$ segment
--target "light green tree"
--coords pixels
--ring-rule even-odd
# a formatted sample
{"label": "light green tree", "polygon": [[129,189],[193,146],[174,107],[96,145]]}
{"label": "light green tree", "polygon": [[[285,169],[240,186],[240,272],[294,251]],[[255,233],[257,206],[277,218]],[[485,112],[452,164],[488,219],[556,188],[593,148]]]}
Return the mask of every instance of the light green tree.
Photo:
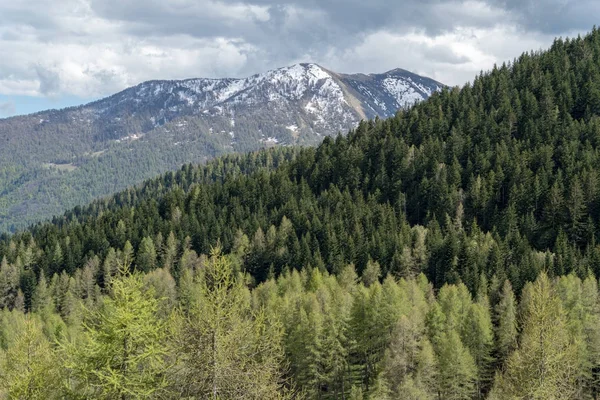
{"label": "light green tree", "polygon": [[59,390],[60,378],[59,360],[55,351],[48,340],[44,335],[42,329],[42,323],[34,315],[25,315],[17,311],[13,311],[18,322],[11,327],[15,330],[14,338],[7,343],[8,349],[4,352],[0,351],[0,398],[13,399],[33,400],[58,399],[60,394]]}
{"label": "light green tree", "polygon": [[469,352],[462,344],[459,334],[452,329],[442,335],[439,345],[438,353],[439,371],[438,382],[441,399],[452,400],[470,399],[475,393],[475,383],[477,375],[477,369],[473,358]]}
{"label": "light green tree", "polygon": [[505,374],[497,377],[494,390],[492,394],[506,398],[533,399],[570,399],[575,398],[576,391],[577,351],[571,340],[567,327],[567,319],[560,300],[556,295],[551,283],[546,274],[542,273],[533,284],[528,282],[523,292],[524,313],[523,330],[518,347],[508,359]]}
{"label": "light green tree", "polygon": [[498,353],[498,362],[503,363],[516,347],[518,334],[517,327],[517,314],[516,299],[510,283],[507,279],[502,288],[500,295],[500,300],[495,308],[495,314],[496,322],[495,331],[496,345]]}
{"label": "light green tree", "polygon": [[493,359],[492,354],[494,343],[493,327],[489,310],[486,302],[478,302],[472,304],[468,313],[468,317],[463,328],[464,344],[468,349],[474,360],[477,368],[476,389],[479,398],[483,398],[483,394],[489,387],[493,377],[492,365]]}
{"label": "light green tree", "polygon": [[229,260],[220,254],[219,249],[214,249],[204,274],[196,277],[195,288],[189,309],[185,314],[175,341],[179,363],[174,371],[174,380],[178,396],[207,399],[278,399],[285,396],[282,389],[283,359],[283,351],[281,345],[281,330],[278,324],[260,309],[254,311],[250,305],[250,295],[242,280],[235,276]]}
{"label": "light green tree", "polygon": [[144,290],[144,283],[141,275],[128,273],[122,269],[120,277],[111,280],[110,297],[106,298],[98,311],[87,310],[84,314],[83,331],[76,340],[63,345],[66,356],[65,366],[67,371],[66,386],[69,395],[91,399],[139,399],[152,398],[164,394],[168,385],[166,373],[170,366],[167,357],[169,353],[168,340],[170,336],[166,322],[158,317],[160,302],[150,290]]}

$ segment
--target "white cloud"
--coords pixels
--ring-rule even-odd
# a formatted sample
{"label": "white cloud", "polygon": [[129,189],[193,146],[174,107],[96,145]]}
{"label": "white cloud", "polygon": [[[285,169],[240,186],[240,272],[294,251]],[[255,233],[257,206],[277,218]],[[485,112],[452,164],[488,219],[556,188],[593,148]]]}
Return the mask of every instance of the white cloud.
{"label": "white cloud", "polygon": [[[208,77],[241,76],[301,61],[313,61],[340,72],[378,72],[399,67],[429,76],[447,84],[461,84],[471,79],[481,70],[488,70],[496,63],[512,60],[525,50],[544,48],[550,45],[554,36],[591,28],[575,26],[575,16],[597,8],[592,1],[585,0],[569,12],[569,24],[560,24],[555,31],[522,22],[531,14],[530,0],[521,7],[517,0],[399,0],[345,0],[342,5],[338,0],[247,0],[16,0],[0,4],[0,95],[99,97],[110,94],[145,80]],[[554,5],[561,0],[542,0]]]}
{"label": "white cloud", "polygon": [[[525,35],[513,26],[498,26],[488,29],[474,28],[468,29],[458,28],[453,31],[434,36],[429,36],[423,32],[414,32],[403,34],[385,31],[381,31],[368,35],[357,45],[342,52],[332,50],[325,60],[333,69],[348,72],[382,72],[396,67],[400,67],[435,79],[450,85],[461,85],[473,79],[479,72],[491,69],[493,65],[510,61],[523,52],[549,46],[554,38],[550,35],[532,34]],[[352,69],[346,68],[353,65]]]}

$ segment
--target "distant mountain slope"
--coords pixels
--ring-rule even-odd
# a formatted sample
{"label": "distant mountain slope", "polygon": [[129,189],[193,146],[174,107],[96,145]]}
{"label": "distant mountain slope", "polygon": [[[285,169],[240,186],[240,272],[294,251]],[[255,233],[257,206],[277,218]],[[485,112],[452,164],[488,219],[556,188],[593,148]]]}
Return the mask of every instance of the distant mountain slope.
{"label": "distant mountain slope", "polygon": [[543,270],[553,277],[564,275],[600,276],[600,88],[600,31],[595,29],[591,35],[571,40],[556,40],[549,51],[523,54],[515,62],[495,67],[463,87],[447,89],[389,119],[363,122],[345,137],[325,138],[317,148],[284,147],[218,159],[203,166],[190,165],[107,199],[101,199],[20,234],[0,238],[0,256],[15,268],[6,268],[4,281],[10,283],[15,271],[23,271],[19,289],[30,299],[33,283],[42,270],[46,277],[65,272],[72,274],[84,266],[114,265],[116,253],[133,261],[144,272],[166,264],[175,277],[195,262],[191,254],[208,254],[218,242],[226,253],[234,253],[246,271],[260,281],[282,272],[309,267],[338,273],[351,263],[360,274],[378,261],[381,269],[371,270],[373,280],[379,275],[414,276],[424,273],[436,288],[448,283],[463,282],[472,294],[498,289],[507,278],[518,293]]}
{"label": "distant mountain slope", "polygon": [[437,82],[399,69],[382,74],[352,75],[334,73],[314,64],[298,64],[242,79],[192,79],[180,81],[149,81],[87,105],[60,110],[52,110],[0,120],[0,232],[22,228],[30,223],[50,217],[76,205],[87,203],[96,197],[109,194],[188,162],[198,163],[227,152],[252,150],[276,145],[317,144],[322,137],[352,130],[361,119],[391,116],[401,107],[426,98],[444,86]]}

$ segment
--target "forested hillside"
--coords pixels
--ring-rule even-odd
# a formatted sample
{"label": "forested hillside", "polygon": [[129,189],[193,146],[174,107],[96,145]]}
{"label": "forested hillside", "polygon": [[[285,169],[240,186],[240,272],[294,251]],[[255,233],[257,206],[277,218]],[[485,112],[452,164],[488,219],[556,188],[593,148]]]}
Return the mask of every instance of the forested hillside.
{"label": "forested hillside", "polygon": [[209,258],[187,251],[181,277],[177,282],[171,275],[169,264],[145,274],[127,272],[126,254],[120,263],[105,261],[103,289],[93,282],[100,266],[97,260],[87,263],[81,272],[70,278],[65,274],[47,281],[43,274],[35,289],[30,310],[26,315],[22,295],[18,294],[13,310],[0,310],[0,397],[14,399],[363,399],[375,400],[398,399],[592,399],[599,394],[598,367],[600,360],[600,313],[597,281],[592,275],[583,280],[571,274],[552,281],[544,273],[533,283],[526,283],[518,302],[509,281],[492,283],[473,297],[464,284],[445,285],[436,292],[424,276],[399,280],[389,276],[379,283],[381,269],[372,261],[359,281],[353,265],[345,266],[336,277],[317,269],[289,270],[249,291],[245,283],[248,277],[239,274],[241,252],[222,257],[216,249]]}
{"label": "forested hillside", "polygon": [[[229,160],[209,167],[188,167],[111,198],[68,213],[63,217],[13,236],[5,236],[0,245],[0,299],[6,309],[34,310],[42,276],[49,278],[70,301],[55,303],[64,320],[83,298],[102,299],[101,292],[112,293],[111,283],[118,265],[131,265],[150,280],[171,282],[171,297],[185,310],[197,290],[189,288],[190,274],[204,275],[206,256],[217,245],[232,259],[232,276],[243,274],[246,302],[256,308],[242,312],[250,321],[281,328],[281,341],[274,337],[265,341],[283,346],[284,371],[277,387],[306,393],[309,398],[396,398],[398,393],[413,393],[411,398],[467,399],[472,398],[594,398],[597,394],[598,348],[596,328],[599,308],[596,277],[600,276],[600,246],[595,243],[600,227],[600,31],[595,29],[584,38],[557,40],[549,51],[526,54],[479,77],[463,88],[447,89],[390,119],[364,122],[346,137],[326,138],[321,146],[282,156],[277,150]],[[118,312],[116,292],[105,301],[98,301],[99,313]],[[94,335],[98,325],[83,324],[83,335]],[[365,286],[353,285],[353,268]],[[90,379],[84,370],[71,384]],[[240,304],[222,304],[225,315]],[[186,374],[182,381],[200,385]],[[197,326],[191,330],[202,336],[206,332]],[[211,307],[205,298],[197,307]],[[188,395],[204,398],[199,391]]]}
{"label": "forested hillside", "polygon": [[[462,89],[447,90],[391,119],[365,122],[345,138],[327,139],[316,149],[302,149],[293,160],[275,169],[239,174],[212,183],[204,179],[206,168],[189,166],[148,184],[145,189],[131,190],[82,210],[67,213],[66,217],[3,240],[0,254],[37,277],[42,269],[48,275],[65,271],[72,273],[94,255],[104,259],[111,248],[122,249],[129,240],[136,253],[151,245],[160,252],[171,233],[177,241],[204,255],[219,241],[227,253],[241,242],[248,242],[243,268],[261,282],[271,271],[277,275],[285,266],[300,268],[309,265],[335,272],[353,262],[361,273],[370,259],[379,261],[384,271],[407,277],[424,271],[436,287],[461,279],[474,292],[482,275],[509,277],[517,289],[544,269],[553,274],[599,272],[600,249],[595,244],[600,218],[600,194],[598,177],[600,129],[600,34],[596,30],[583,39],[557,41],[549,52],[522,55],[514,64],[500,66]],[[159,197],[150,187],[163,188]],[[153,265],[139,265],[145,271]]]}
{"label": "forested hillside", "polygon": [[13,232],[100,197],[112,194],[187,163],[201,163],[226,153],[255,151],[264,147],[298,145],[316,145],[326,136],[349,131],[363,118],[394,115],[396,110],[424,99],[444,86],[436,81],[399,69],[380,74],[337,74],[314,64],[297,64],[241,79],[191,79],[179,81],[148,81],[95,102],[62,110],[52,110],[0,120],[0,232]]}

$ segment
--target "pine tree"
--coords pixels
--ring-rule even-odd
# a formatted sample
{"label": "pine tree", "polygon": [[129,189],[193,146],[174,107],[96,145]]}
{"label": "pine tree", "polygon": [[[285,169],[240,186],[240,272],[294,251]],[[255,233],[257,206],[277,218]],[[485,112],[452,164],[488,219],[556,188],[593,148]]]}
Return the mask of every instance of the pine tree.
{"label": "pine tree", "polygon": [[0,263],[0,309],[7,308],[11,309],[15,307],[15,303],[19,282],[19,277],[20,271],[17,270],[16,266],[8,263],[6,257],[3,257]]}
{"label": "pine tree", "polygon": [[136,258],[136,266],[139,270],[147,273],[155,269],[157,261],[157,254],[155,246],[153,240],[149,237],[145,237],[142,241],[139,248]]}

